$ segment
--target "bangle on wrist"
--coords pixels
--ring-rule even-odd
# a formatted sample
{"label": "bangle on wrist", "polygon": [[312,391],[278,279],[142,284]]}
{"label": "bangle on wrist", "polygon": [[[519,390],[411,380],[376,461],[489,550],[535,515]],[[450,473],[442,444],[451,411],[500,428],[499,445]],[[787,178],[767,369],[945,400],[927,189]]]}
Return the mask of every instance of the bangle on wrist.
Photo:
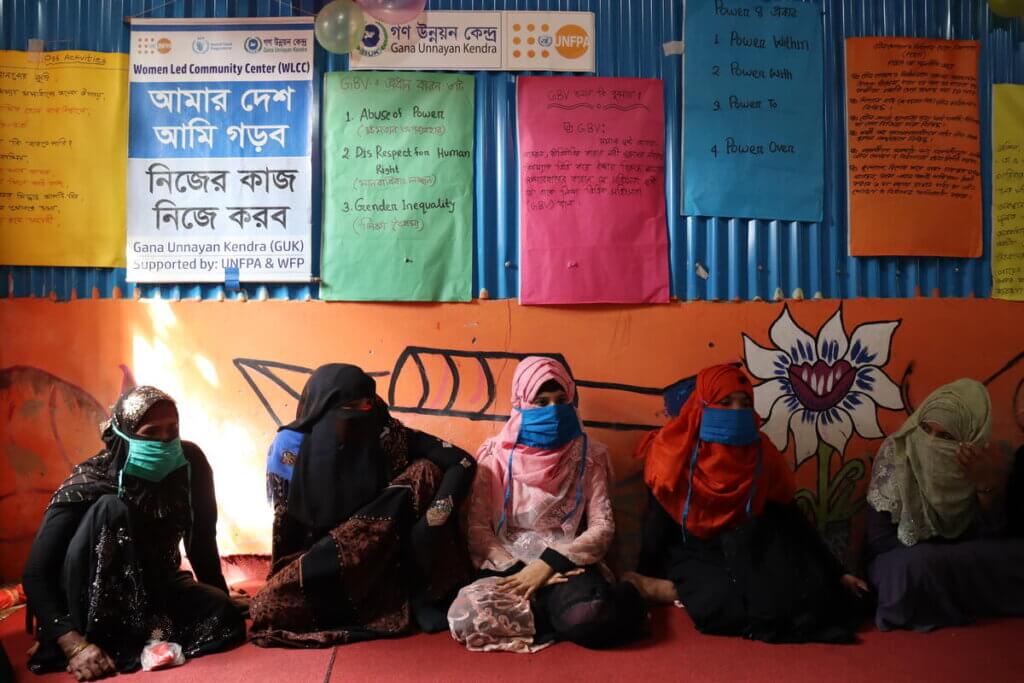
{"label": "bangle on wrist", "polygon": [[67,659],[69,662],[89,646],[89,643],[83,638],[71,651],[67,656]]}

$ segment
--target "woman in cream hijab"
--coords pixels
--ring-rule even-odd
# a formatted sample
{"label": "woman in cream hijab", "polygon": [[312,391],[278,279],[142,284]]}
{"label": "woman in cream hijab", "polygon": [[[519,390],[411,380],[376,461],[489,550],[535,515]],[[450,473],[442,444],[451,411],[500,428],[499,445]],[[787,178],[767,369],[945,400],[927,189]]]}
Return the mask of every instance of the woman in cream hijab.
{"label": "woman in cream hijab", "polygon": [[884,443],[874,463],[868,494],[868,575],[878,594],[877,623],[880,629],[909,628],[921,630],[966,623],[979,616],[1024,615],[1024,541],[1000,538],[1006,526],[1006,499],[1017,494],[1007,488],[1008,461],[991,446],[991,402],[986,388],[975,380],[961,379],[937,389],[919,406],[902,427]]}

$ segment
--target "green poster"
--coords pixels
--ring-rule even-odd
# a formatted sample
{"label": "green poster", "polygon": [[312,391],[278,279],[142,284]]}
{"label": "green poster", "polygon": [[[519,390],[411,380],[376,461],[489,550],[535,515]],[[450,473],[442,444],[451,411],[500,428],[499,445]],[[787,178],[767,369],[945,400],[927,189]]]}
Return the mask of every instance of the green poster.
{"label": "green poster", "polygon": [[328,300],[391,301],[467,301],[471,299],[472,259],[474,77],[436,73],[338,72],[325,75],[323,135],[324,165],[324,234],[321,297]]}

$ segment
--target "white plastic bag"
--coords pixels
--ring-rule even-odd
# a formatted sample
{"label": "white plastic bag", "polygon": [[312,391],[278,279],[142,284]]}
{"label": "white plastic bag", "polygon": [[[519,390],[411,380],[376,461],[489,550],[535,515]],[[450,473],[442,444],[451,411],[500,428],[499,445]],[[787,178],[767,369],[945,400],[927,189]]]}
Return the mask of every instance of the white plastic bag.
{"label": "white plastic bag", "polygon": [[173,667],[182,665],[186,661],[179,644],[160,640],[150,640],[142,651],[141,660],[142,670],[147,671]]}

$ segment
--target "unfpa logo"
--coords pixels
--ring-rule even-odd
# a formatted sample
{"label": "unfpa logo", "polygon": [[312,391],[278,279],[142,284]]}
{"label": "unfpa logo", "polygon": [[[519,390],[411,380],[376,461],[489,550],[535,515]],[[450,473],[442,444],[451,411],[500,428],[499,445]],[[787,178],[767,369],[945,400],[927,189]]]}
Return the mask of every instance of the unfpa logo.
{"label": "unfpa logo", "polygon": [[561,56],[567,59],[577,59],[583,56],[590,49],[591,41],[589,33],[583,28],[575,24],[566,24],[557,30],[554,40],[554,47]]}

